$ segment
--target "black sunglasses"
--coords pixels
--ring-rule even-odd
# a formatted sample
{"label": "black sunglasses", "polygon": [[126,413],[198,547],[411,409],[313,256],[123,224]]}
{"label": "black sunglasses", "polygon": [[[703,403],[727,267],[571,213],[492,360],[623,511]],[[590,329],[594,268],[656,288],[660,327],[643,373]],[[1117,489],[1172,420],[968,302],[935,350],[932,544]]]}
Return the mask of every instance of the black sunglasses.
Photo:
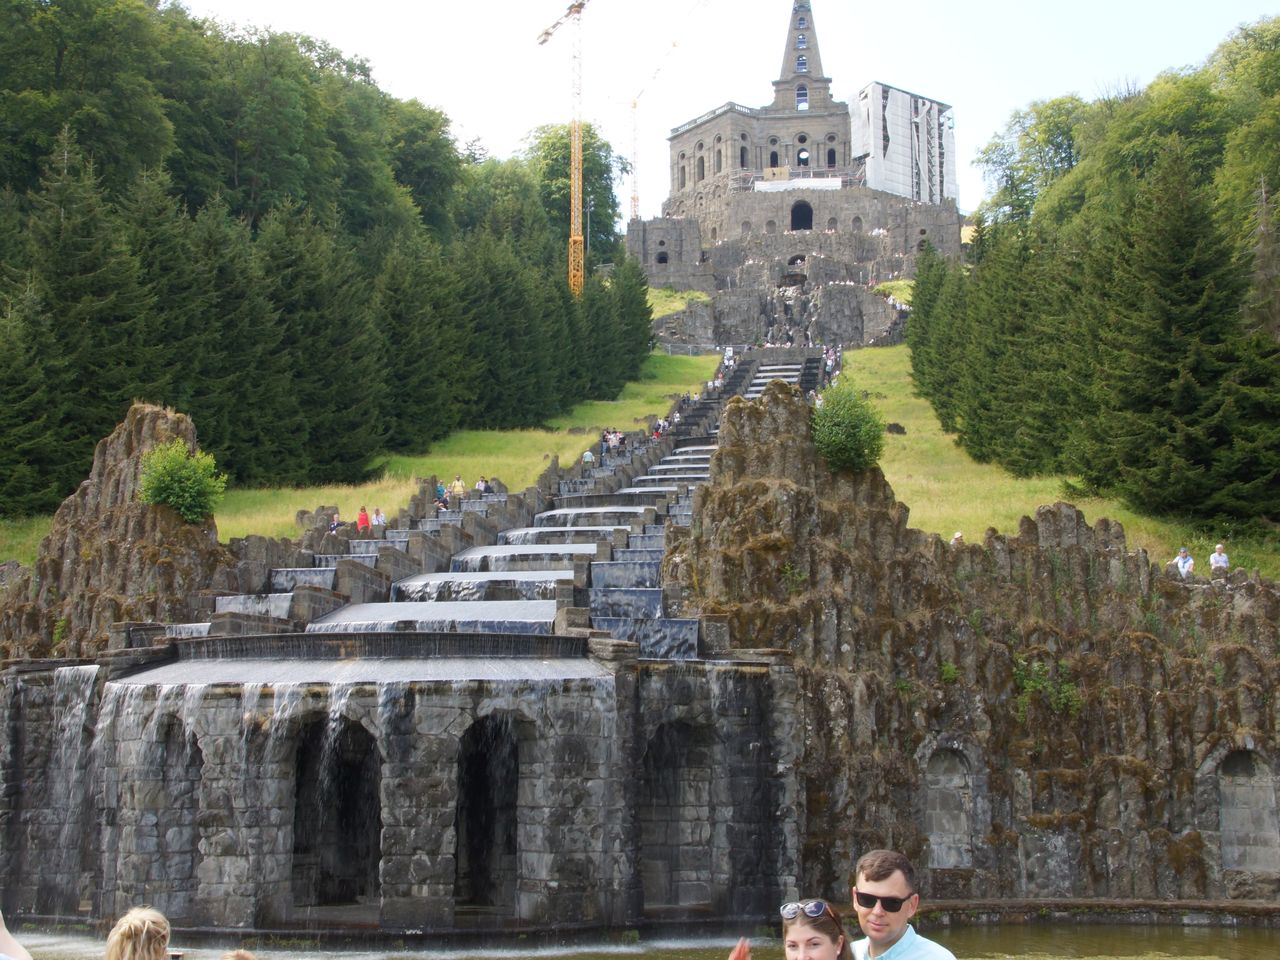
{"label": "black sunglasses", "polygon": [[824,900],[818,899],[812,899],[803,901],[783,903],[779,908],[779,913],[784,920],[794,920],[802,913],[810,919],[816,919],[829,913],[839,926],[839,918]]}
{"label": "black sunglasses", "polygon": [[858,905],[865,909],[873,909],[879,902],[887,912],[894,913],[899,912],[904,904],[916,894],[910,894],[906,897],[877,896],[855,890],[855,897]]}

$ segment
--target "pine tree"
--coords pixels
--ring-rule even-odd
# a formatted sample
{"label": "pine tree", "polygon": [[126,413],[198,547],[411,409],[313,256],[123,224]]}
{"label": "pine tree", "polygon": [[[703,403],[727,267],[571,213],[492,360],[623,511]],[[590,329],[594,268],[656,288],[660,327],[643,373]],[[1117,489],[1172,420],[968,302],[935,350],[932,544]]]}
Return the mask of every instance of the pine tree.
{"label": "pine tree", "polygon": [[615,267],[611,276],[610,287],[617,319],[619,338],[616,347],[621,356],[623,378],[629,380],[637,378],[644,360],[648,356],[652,334],[652,309],[648,302],[648,283],[642,268],[634,258],[624,257]]}
{"label": "pine tree", "polygon": [[1138,509],[1155,512],[1201,512],[1212,495],[1215,451],[1232,443],[1227,419],[1223,414],[1223,380],[1229,371],[1231,340],[1237,334],[1241,294],[1240,276],[1228,243],[1215,224],[1204,191],[1195,185],[1181,143],[1175,137],[1138,188],[1128,245],[1122,249],[1116,277],[1115,311],[1102,335],[1102,364],[1098,377],[1100,417],[1108,421],[1118,467],[1113,488]]}
{"label": "pine tree", "polygon": [[1274,205],[1264,181],[1259,187],[1254,214],[1254,244],[1252,252],[1253,275],[1247,306],[1247,321],[1250,328],[1261,332],[1280,343],[1280,241],[1277,237]]}
{"label": "pine tree", "polygon": [[73,490],[90,468],[95,442],[112,430],[144,386],[134,372],[147,366],[152,348],[145,336],[151,302],[141,282],[139,263],[127,247],[119,221],[104,200],[91,163],[86,162],[65,130],[56,144],[38,194],[33,194],[28,236],[35,296],[50,320],[50,346],[59,359],[49,361],[44,381],[53,395],[75,399],[68,405],[58,441],[67,445],[70,456],[53,480],[64,495]]}

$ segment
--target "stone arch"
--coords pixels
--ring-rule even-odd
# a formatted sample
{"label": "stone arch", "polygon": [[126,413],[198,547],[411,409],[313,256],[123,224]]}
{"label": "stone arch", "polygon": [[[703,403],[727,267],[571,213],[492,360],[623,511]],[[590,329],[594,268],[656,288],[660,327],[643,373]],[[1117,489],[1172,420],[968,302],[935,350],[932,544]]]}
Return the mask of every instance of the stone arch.
{"label": "stone arch", "polygon": [[836,232],[838,228],[838,222],[836,217],[829,217],[827,223],[827,232]]}
{"label": "stone arch", "polygon": [[770,168],[776,168],[779,166],[779,152],[775,149],[770,152]]}
{"label": "stone arch", "polygon": [[712,782],[715,775],[714,734],[709,725],[675,721],[661,724],[647,742],[642,762],[640,797],[637,810],[640,833],[640,880],[645,907],[710,905],[712,899],[713,877],[713,836],[717,815],[712,800]]}
{"label": "stone arch", "polygon": [[827,159],[826,164],[828,168],[833,168],[836,166],[837,156],[836,150],[833,148],[827,148]]}
{"label": "stone arch", "polygon": [[656,254],[655,261],[657,265],[666,265],[669,261],[669,254],[665,251],[661,251]]}
{"label": "stone arch", "polygon": [[850,223],[851,232],[856,233],[863,233],[863,219],[859,216],[854,216]]}
{"label": "stone arch", "polygon": [[740,167],[745,170],[748,166],[748,148],[745,146],[741,146],[739,152],[739,157]]}
{"label": "stone arch", "polygon": [[686,167],[683,163],[679,166],[678,173],[679,189],[685,189],[687,181],[687,174]]}
{"label": "stone arch", "polygon": [[700,182],[705,179],[706,173],[705,158],[702,156],[698,156],[696,160],[696,181]]}
{"label": "stone arch", "polygon": [[924,828],[929,838],[929,868],[968,868],[972,866],[972,785],[968,761],[962,753],[954,749],[940,748],[933,753],[927,764],[925,774],[926,803]]}
{"label": "stone arch", "polygon": [[812,206],[804,200],[795,201],[791,209],[791,224],[790,228],[792,231],[813,229],[814,212]]}
{"label": "stone arch", "polygon": [[291,883],[294,906],[306,908],[380,902],[380,878],[382,817],[381,800],[382,755],[376,737],[362,722],[347,716],[340,705],[328,713],[313,713],[299,720],[294,752],[294,805]]}
{"label": "stone arch", "polygon": [[752,223],[748,220],[743,220],[740,229],[741,236],[745,237],[750,236],[752,229]]}
{"label": "stone arch", "polygon": [[718,229],[714,225],[711,229],[711,240],[714,244],[718,239]]}
{"label": "stone arch", "polygon": [[497,713],[478,718],[461,737],[457,762],[457,796],[454,895],[456,909],[476,908],[514,913],[519,839],[518,813],[522,767],[522,744],[525,725],[508,713]]}
{"label": "stone arch", "polygon": [[147,869],[147,879],[134,896],[135,901],[150,903],[167,916],[189,921],[197,919],[200,854],[200,801],[204,764],[203,753],[196,732],[177,714],[167,714],[156,720],[153,738],[146,743],[147,756],[143,778],[155,786],[156,790],[139,792],[135,810],[140,816],[135,827],[135,850],[140,853],[148,849],[155,869]]}
{"label": "stone arch", "polygon": [[765,223],[765,231],[766,235],[775,235],[777,232],[777,222],[771,219]]}
{"label": "stone arch", "polygon": [[984,753],[969,735],[949,732],[929,735],[916,750],[915,759],[920,773],[922,788],[916,792],[916,814],[923,833],[929,837],[928,864],[932,896],[969,896],[966,879],[974,869],[991,869],[994,863],[990,847],[983,840],[991,831],[991,803],[988,776]]}
{"label": "stone arch", "polygon": [[723,152],[721,148],[717,146],[714,156],[714,172],[718,174],[722,172],[723,164]]}
{"label": "stone arch", "polygon": [[1274,874],[1280,872],[1280,825],[1277,814],[1277,786],[1275,774],[1260,753],[1248,749],[1238,749],[1225,754],[1218,767],[1219,808],[1222,869]]}

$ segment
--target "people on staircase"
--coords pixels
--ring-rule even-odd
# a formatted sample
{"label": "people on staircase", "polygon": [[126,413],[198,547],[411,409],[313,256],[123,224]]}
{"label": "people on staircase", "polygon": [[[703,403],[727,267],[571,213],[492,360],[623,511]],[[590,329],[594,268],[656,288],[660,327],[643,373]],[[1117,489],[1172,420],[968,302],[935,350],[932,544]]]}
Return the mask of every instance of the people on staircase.
{"label": "people on staircase", "polygon": [[369,515],[365,506],[361,505],[358,512],[356,522],[357,532],[364,533],[370,531],[371,523]]}

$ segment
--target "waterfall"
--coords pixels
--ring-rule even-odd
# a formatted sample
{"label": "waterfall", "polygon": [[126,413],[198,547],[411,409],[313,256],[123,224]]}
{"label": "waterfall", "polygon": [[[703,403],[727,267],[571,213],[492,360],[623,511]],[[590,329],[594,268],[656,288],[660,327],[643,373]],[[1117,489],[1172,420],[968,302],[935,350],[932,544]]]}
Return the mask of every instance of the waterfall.
{"label": "waterfall", "polygon": [[51,813],[60,817],[57,848],[53,853],[55,862],[51,872],[55,910],[72,915],[78,913],[82,890],[83,855],[88,824],[86,815],[88,807],[93,736],[88,732],[94,727],[93,698],[99,671],[98,665],[57,668],[54,672],[53,714],[57,733],[56,759],[50,774],[47,801]]}

